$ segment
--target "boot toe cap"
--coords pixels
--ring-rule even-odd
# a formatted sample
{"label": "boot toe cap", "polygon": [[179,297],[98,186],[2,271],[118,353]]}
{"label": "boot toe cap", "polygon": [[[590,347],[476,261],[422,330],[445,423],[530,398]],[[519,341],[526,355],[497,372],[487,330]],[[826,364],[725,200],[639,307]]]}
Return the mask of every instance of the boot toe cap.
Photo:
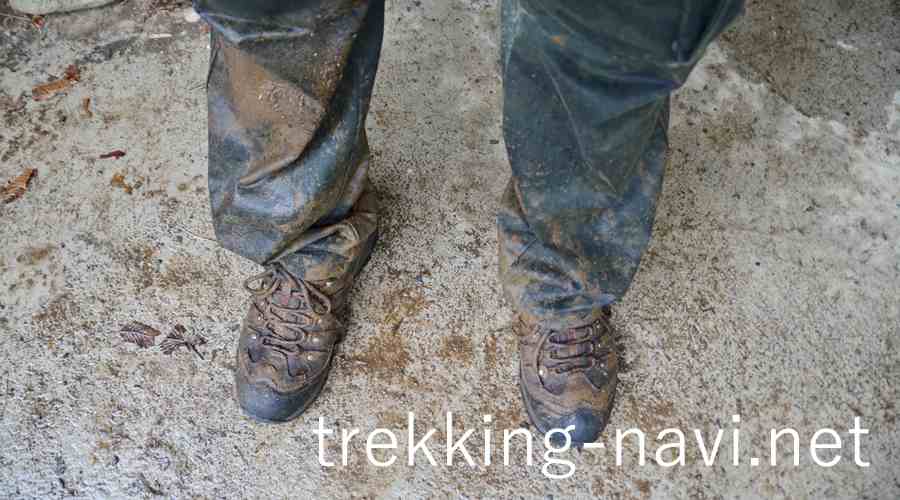
{"label": "boot toe cap", "polygon": [[236,391],[239,404],[247,415],[257,420],[270,423],[286,422],[300,415],[313,401],[318,395],[325,380],[320,380],[296,392],[284,393],[278,392],[267,384],[256,382],[251,382],[239,376],[236,381]]}
{"label": "boot toe cap", "polygon": [[[556,430],[565,430],[568,428],[573,427],[568,433],[572,445],[577,446],[596,441],[599,436],[606,426],[607,422],[606,416],[602,413],[589,408],[579,408],[574,411],[550,420],[547,426],[547,433]],[[551,442],[556,446],[561,446],[565,444],[565,435],[561,432],[554,432],[551,436]]]}

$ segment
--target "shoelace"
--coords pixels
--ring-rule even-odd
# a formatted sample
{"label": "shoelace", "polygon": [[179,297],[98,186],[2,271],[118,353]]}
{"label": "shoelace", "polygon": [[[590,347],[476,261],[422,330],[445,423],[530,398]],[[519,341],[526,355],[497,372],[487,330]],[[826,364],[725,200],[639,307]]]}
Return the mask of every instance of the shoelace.
{"label": "shoelace", "polygon": [[601,359],[609,354],[611,348],[600,345],[601,333],[607,329],[602,319],[588,325],[563,331],[548,331],[543,334],[538,351],[547,353],[549,359],[555,361],[551,363],[545,363],[546,368],[559,374],[588,369],[593,366],[596,359]]}
{"label": "shoelace", "polygon": [[[288,272],[280,264],[276,263],[268,266],[264,272],[249,278],[244,282],[244,287],[254,296],[253,305],[259,314],[265,329],[249,326],[260,338],[261,343],[286,357],[300,355],[304,351],[301,346],[307,339],[310,333],[305,329],[316,321],[316,315],[331,313],[332,305],[330,298],[306,281],[295,277]],[[288,284],[289,296],[300,295],[300,303],[295,307],[278,304],[272,300],[273,295]],[[286,337],[280,334],[278,330],[287,330],[295,334],[293,338]],[[316,303],[320,304],[323,310],[316,310]],[[251,285],[256,282],[260,282],[259,288]]]}

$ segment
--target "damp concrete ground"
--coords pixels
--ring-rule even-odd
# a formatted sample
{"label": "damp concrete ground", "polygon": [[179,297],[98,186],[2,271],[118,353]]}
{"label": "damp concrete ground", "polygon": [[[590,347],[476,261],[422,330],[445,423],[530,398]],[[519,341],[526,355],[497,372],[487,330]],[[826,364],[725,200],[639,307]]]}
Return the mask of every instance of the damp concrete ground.
{"label": "damp concrete ground", "polygon": [[[626,368],[604,448],[563,454],[577,469],[571,479],[547,480],[540,443],[529,466],[522,441],[515,441],[508,466],[502,465],[502,430],[520,427],[526,419],[516,388],[516,352],[509,309],[499,295],[494,214],[508,175],[500,126],[499,9],[495,0],[389,1],[383,57],[368,125],[383,216],[381,243],[354,291],[352,323],[322,398],[300,420],[281,426],[260,425],[241,415],[232,398],[233,349],[247,298],[241,280],[259,269],[215,245],[207,202],[205,99],[208,35],[179,2],[130,2],[79,13],[48,16],[41,32],[0,6],[0,182],[33,167],[38,173],[23,196],[0,211],[0,498],[366,498],[475,497],[582,498],[900,498],[900,432],[896,424],[900,354],[900,7],[890,0],[750,1],[747,17],[713,46],[673,103],[671,150],[654,236],[633,286],[614,311],[626,345]],[[346,466],[340,463],[340,444],[330,439],[323,452],[336,467],[320,466],[313,431],[320,416],[331,429],[393,429],[405,448],[408,411],[416,413],[419,439],[427,426],[438,428],[430,447],[439,462],[432,466],[422,455],[409,467],[404,452],[390,468],[368,465],[363,440],[352,441]],[[169,333],[178,323],[207,340],[198,352],[140,349],[119,339],[118,329],[134,319]],[[445,464],[446,412],[477,434],[468,443],[477,465]],[[657,432],[672,427],[688,435],[686,466],[664,467],[656,462]],[[836,467],[818,467],[809,455],[809,439],[818,428],[835,428],[843,441]],[[80,67],[80,80],[59,98],[31,101],[31,87],[62,76],[70,63]],[[768,429],[794,427],[802,441],[798,467],[786,445],[770,465]],[[636,445],[625,448],[622,466],[616,465],[614,429],[644,429],[648,461],[641,467]],[[727,430],[715,465],[706,466],[692,434],[698,428],[710,444],[718,427]],[[860,466],[855,463],[851,427],[856,416],[871,433],[860,437]],[[482,457],[485,429],[493,429],[493,464]],[[739,466],[732,465],[733,428],[740,428]],[[114,149],[127,153],[119,159],[98,159]]]}

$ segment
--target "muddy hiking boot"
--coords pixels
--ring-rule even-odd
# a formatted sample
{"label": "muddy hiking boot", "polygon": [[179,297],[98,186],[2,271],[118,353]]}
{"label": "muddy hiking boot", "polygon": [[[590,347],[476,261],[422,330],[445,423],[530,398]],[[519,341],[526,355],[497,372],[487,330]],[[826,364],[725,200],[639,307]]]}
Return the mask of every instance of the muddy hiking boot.
{"label": "muddy hiking boot", "polygon": [[294,276],[279,263],[268,265],[266,271],[247,280],[244,287],[254,296],[243,325],[237,350],[236,389],[238,401],[246,413],[255,419],[266,422],[284,422],[299,416],[317,397],[326,382],[336,344],[344,334],[345,326],[339,318],[343,312],[352,280],[352,274],[346,278],[320,282],[310,282]]}
{"label": "muddy hiking boot", "polygon": [[[593,323],[565,330],[552,330],[528,323],[520,316],[515,320],[513,328],[519,340],[520,372],[520,387],[525,407],[532,424],[542,433],[575,425],[569,433],[573,446],[595,441],[607,424],[617,385],[618,359],[614,329],[611,324],[609,310],[605,309],[603,315]],[[553,436],[555,442],[561,445],[565,438],[558,433]]]}

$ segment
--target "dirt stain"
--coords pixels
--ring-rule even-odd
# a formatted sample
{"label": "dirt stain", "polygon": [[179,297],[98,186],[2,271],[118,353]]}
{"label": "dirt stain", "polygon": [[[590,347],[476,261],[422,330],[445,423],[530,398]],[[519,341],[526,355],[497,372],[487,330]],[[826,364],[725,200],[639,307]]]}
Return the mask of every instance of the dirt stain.
{"label": "dirt stain", "polygon": [[385,298],[385,307],[386,313],[384,319],[380,322],[379,333],[370,340],[365,350],[359,354],[347,356],[347,361],[362,363],[375,374],[390,378],[403,373],[411,360],[410,354],[407,348],[405,339],[400,334],[400,329],[404,322],[416,316],[428,305],[421,288],[410,287],[393,292]]}
{"label": "dirt stain", "polygon": [[53,245],[45,245],[47,246],[35,247],[29,247],[25,252],[16,258],[16,263],[27,265],[35,265],[37,264],[49,256],[55,248]]}
{"label": "dirt stain", "polygon": [[644,480],[639,479],[634,481],[638,489],[641,494],[642,498],[650,498],[651,492],[650,481]]}
{"label": "dirt stain", "polygon": [[474,354],[472,341],[468,337],[461,335],[450,335],[443,338],[442,342],[442,346],[438,354],[441,358],[446,359],[454,360],[461,363],[467,364],[471,362]]}
{"label": "dirt stain", "polygon": [[722,113],[718,116],[714,123],[703,129],[704,133],[718,152],[726,152],[730,150],[736,145],[752,143],[755,137],[754,126],[755,115],[748,104],[740,102],[735,105],[736,109]]}
{"label": "dirt stain", "polygon": [[674,426],[678,423],[675,414],[672,401],[645,399],[639,403],[634,397],[629,397],[622,401],[621,409],[624,413],[627,421],[636,423],[640,428],[645,430],[648,434],[657,432],[665,428]]}
{"label": "dirt stain", "polygon": [[210,276],[202,268],[198,266],[196,260],[180,255],[169,257],[165,264],[165,268],[161,274],[157,283],[160,287],[172,289],[185,287],[195,284],[209,282]]}
{"label": "dirt stain", "polygon": [[41,311],[33,315],[32,319],[39,328],[35,331],[44,332],[51,332],[56,330],[53,327],[67,326],[70,317],[74,317],[79,314],[80,308],[69,293],[66,292],[59,295],[50,301],[43,307]]}
{"label": "dirt stain", "polygon": [[408,416],[403,413],[395,411],[386,411],[379,414],[379,427],[384,428],[398,430],[406,429],[408,422]]}
{"label": "dirt stain", "polygon": [[496,332],[490,332],[486,337],[485,341],[484,358],[485,368],[488,370],[493,370],[497,365],[498,354],[499,350],[497,340]]}

